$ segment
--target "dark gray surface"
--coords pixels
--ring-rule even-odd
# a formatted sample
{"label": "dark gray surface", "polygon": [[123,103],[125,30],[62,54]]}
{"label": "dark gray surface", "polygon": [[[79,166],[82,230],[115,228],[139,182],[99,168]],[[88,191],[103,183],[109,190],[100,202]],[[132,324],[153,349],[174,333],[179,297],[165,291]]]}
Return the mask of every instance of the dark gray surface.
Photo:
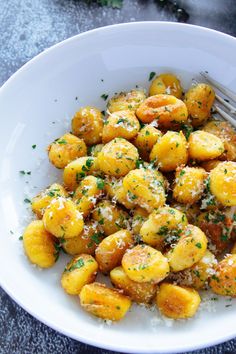
{"label": "dark gray surface", "polygon": [[[116,23],[147,20],[176,21],[176,17],[171,11],[170,3],[163,7],[157,1],[133,0],[124,0],[124,7],[120,10],[100,7],[95,4],[89,5],[84,1],[68,0],[0,0],[0,85],[4,83],[19,67],[46,48],[71,36],[94,28]],[[67,354],[84,353],[105,354],[110,352],[85,345],[59,334],[36,320],[19,307],[4,291],[0,289],[0,353],[21,354],[38,354],[63,353]],[[188,23],[196,24],[216,29],[236,36],[236,0],[183,0],[177,2],[179,6],[184,8],[189,14]],[[236,340],[215,347],[194,352],[198,354],[231,354],[236,353]]]}

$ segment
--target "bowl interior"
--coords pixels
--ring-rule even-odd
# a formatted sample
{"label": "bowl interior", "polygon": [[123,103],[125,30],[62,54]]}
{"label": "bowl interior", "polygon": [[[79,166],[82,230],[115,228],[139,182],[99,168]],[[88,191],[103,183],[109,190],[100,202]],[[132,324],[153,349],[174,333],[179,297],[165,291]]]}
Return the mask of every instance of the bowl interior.
{"label": "bowl interior", "polygon": [[[30,198],[43,188],[56,180],[61,180],[62,172],[55,169],[48,162],[46,148],[49,143],[63,133],[70,130],[70,120],[74,113],[80,106],[93,105],[103,110],[106,104],[100,96],[105,93],[110,95],[139,86],[148,88],[148,78],[151,71],[157,72],[170,71],[178,74],[185,88],[190,86],[192,78],[197,76],[200,71],[206,70],[215,78],[227,86],[236,90],[236,40],[226,35],[198,27],[166,23],[138,23],[109,27],[89,32],[66,41],[41,54],[25,66],[4,85],[0,92],[0,116],[2,121],[0,147],[0,210],[1,214],[0,235],[1,240],[0,255],[2,262],[0,269],[0,280],[3,287],[18,303],[33,315],[50,326],[76,339],[98,346],[125,352],[177,352],[212,345],[236,335],[235,325],[236,303],[228,299],[210,300],[209,297],[203,301],[201,310],[193,320],[175,322],[161,318],[157,311],[134,305],[123,321],[110,326],[82,311],[77,297],[68,297],[60,286],[60,277],[68,257],[63,255],[53,269],[41,271],[29,263],[24,255],[20,237],[25,226],[33,218],[28,204],[24,202],[24,198]],[[31,172],[23,175],[19,171]],[[36,149],[31,148],[36,143]]]}

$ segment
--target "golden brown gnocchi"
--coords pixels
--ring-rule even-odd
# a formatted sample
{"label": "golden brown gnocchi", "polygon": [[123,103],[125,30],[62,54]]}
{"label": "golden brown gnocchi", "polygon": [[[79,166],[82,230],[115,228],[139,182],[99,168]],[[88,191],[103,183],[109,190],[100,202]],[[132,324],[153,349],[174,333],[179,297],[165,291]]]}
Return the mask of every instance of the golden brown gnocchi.
{"label": "golden brown gnocchi", "polygon": [[106,236],[108,236],[120,230],[121,229],[130,227],[129,226],[128,217],[128,213],[108,200],[103,200],[98,203],[96,207],[93,211],[92,214],[92,218],[96,221],[97,221]]}
{"label": "golden brown gnocchi", "polygon": [[70,238],[78,236],[82,232],[84,225],[82,214],[78,211],[75,204],[70,200],[66,199],[62,197],[58,197],[53,199],[50,204],[47,208],[43,216],[43,222],[46,230],[58,238]]}
{"label": "golden brown gnocchi", "polygon": [[200,83],[190,88],[188,92],[186,93],[184,101],[187,107],[189,115],[190,115],[192,121],[192,125],[195,127],[202,125],[210,116],[211,112],[211,108],[212,108],[215,97],[215,94],[213,89],[211,86],[204,83]]}
{"label": "golden brown gnocchi", "polygon": [[211,170],[209,178],[210,178],[210,184],[209,182],[210,191],[222,205],[227,206],[236,206],[236,162],[222,162],[216,166],[213,170]]}
{"label": "golden brown gnocchi", "polygon": [[180,235],[180,239],[174,247],[168,251],[167,256],[171,270],[174,272],[177,272],[189,268],[194,264],[201,260],[205,253],[207,248],[207,238],[205,234],[201,230],[201,229],[193,225],[189,224],[183,231]]}
{"label": "golden brown gnocchi", "polygon": [[167,172],[175,170],[178,166],[186,164],[188,159],[187,141],[183,133],[179,132],[169,131],[161,137],[153,147],[150,154],[150,160],[155,162],[155,164],[159,167],[161,171]]}
{"label": "golden brown gnocchi", "polygon": [[154,297],[157,291],[157,284],[149,283],[151,282],[144,283],[136,282],[130,279],[125,272],[121,266],[114,268],[110,273],[111,282],[119,289],[123,290],[124,294],[128,295],[131,299],[132,300],[138,303],[150,303]]}
{"label": "golden brown gnocchi", "polygon": [[83,214],[83,217],[86,218],[90,212],[94,207],[97,201],[97,197],[98,199],[102,194],[104,187],[105,183],[104,183],[103,179],[92,176],[86,176],[81,182],[80,184],[75,191],[73,198],[73,200],[76,205],[78,211]]}
{"label": "golden brown gnocchi", "polygon": [[84,285],[91,283],[95,280],[96,274],[98,269],[98,265],[95,259],[90,255],[85,254],[81,254],[81,255],[74,257],[66,266],[61,279],[61,284],[63,288],[68,294],[73,295],[79,295],[81,290]]}
{"label": "golden brown gnocchi", "polygon": [[49,205],[52,200],[56,197],[67,197],[67,193],[63,186],[57,183],[53,183],[52,185],[45,190],[41,192],[36,196],[32,199],[31,204],[32,210],[37,216],[40,220],[42,218],[44,213],[46,209]]}
{"label": "golden brown gnocchi", "polygon": [[143,244],[144,245],[138,245],[126,251],[122,259],[122,266],[125,272],[130,279],[137,282],[144,283],[149,282],[154,283],[158,283],[167,277],[169,273],[169,266],[167,258],[162,255],[162,253],[151,247],[147,245]]}
{"label": "golden brown gnocchi", "polygon": [[215,268],[215,274],[213,274],[210,281],[210,285],[213,291],[217,294],[227,296],[236,297],[236,280],[235,282],[236,276],[236,254],[231,254],[233,255],[229,255],[218,264]]}
{"label": "golden brown gnocchi", "polygon": [[179,168],[176,172],[176,176],[173,191],[173,198],[181,203],[188,204],[194,204],[202,197],[205,187],[204,181],[206,180],[207,174],[205,170],[201,168],[197,167],[185,167],[183,168]]}
{"label": "golden brown gnocchi", "polygon": [[127,197],[128,201],[132,202],[136,205],[138,205],[150,212],[155,208],[162,206],[165,202],[165,197],[164,180],[163,175],[159,172],[155,170],[151,169],[146,169],[142,168],[133,170],[127,174],[123,180],[123,184]]}
{"label": "golden brown gnocchi", "polygon": [[185,103],[174,96],[170,95],[161,94],[157,94],[148,98],[140,105],[136,111],[136,114],[140,121],[144,123],[149,123],[156,120],[158,126],[164,128],[170,128],[175,126],[178,124],[186,122],[188,117],[188,112]]}
{"label": "golden brown gnocchi", "polygon": [[117,321],[122,319],[131,306],[131,302],[130,298],[124,295],[117,290],[109,288],[106,285],[95,282],[94,283],[85,285],[82,289],[80,293],[80,301],[82,308],[94,315],[107,320]]}
{"label": "golden brown gnocchi", "polygon": [[162,135],[161,131],[149,124],[150,125],[145,125],[138,133],[136,137],[133,141],[133,143],[138,149],[140,155],[142,159],[146,160],[144,161],[149,161],[149,156],[152,149]]}
{"label": "golden brown gnocchi", "polygon": [[35,220],[30,223],[26,228],[23,235],[23,243],[25,252],[27,256],[32,263],[37,265],[42,268],[48,268],[53,266],[56,261],[57,255],[56,242],[52,235],[46,230],[42,221],[40,220]]}
{"label": "golden brown gnocchi", "polygon": [[101,112],[97,108],[88,106],[80,109],[75,115],[72,120],[72,130],[73,134],[84,140],[87,145],[99,144],[102,140],[103,121]]}
{"label": "golden brown gnocchi", "polygon": [[107,143],[115,138],[121,138],[121,137],[128,140],[135,138],[138,133],[140,129],[140,124],[134,112],[129,110],[124,110],[116,112],[110,114],[107,119],[104,123],[104,126],[102,135],[102,139],[103,143]]}
{"label": "golden brown gnocchi", "polygon": [[127,248],[131,248],[134,244],[134,242],[131,233],[127,230],[123,229],[119,231],[106,237],[102,241],[98,246],[95,252],[97,263],[98,261],[99,268],[103,273],[107,273],[120,264],[123,256]]}
{"label": "golden brown gnocchi", "polygon": [[146,98],[145,92],[142,90],[132,90],[129,92],[122,92],[114,96],[108,101],[108,105],[107,106],[110,113],[126,110],[128,110],[135,111],[139,106]]}
{"label": "golden brown gnocchi", "polygon": [[69,163],[77,158],[84,156],[86,156],[87,152],[87,148],[86,145],[83,140],[69,133],[67,133],[49,145],[48,150],[48,156],[50,161],[55,167],[60,168],[64,168]]}
{"label": "golden brown gnocchi", "polygon": [[224,151],[224,145],[221,139],[210,133],[204,132],[206,131],[197,130],[190,134],[189,141],[188,139],[189,149],[189,157],[194,160],[202,161],[214,159],[220,156]]}
{"label": "golden brown gnocchi", "polygon": [[151,96],[159,94],[167,94],[172,95],[180,99],[181,99],[183,92],[179,79],[174,75],[170,73],[164,73],[159,75],[153,80],[149,89],[149,95]]}
{"label": "golden brown gnocchi", "polygon": [[166,242],[168,242],[168,237],[172,243],[176,240],[178,240],[180,234],[185,226],[187,226],[188,222],[185,214],[178,210],[173,208],[167,207],[163,207],[153,211],[148,218],[143,224],[140,230],[140,235],[143,241],[148,244],[158,249],[162,250]]}
{"label": "golden brown gnocchi", "polygon": [[116,177],[120,177],[124,176],[131,170],[135,168],[136,162],[139,158],[138,151],[136,147],[126,140],[122,138],[117,138],[104,145],[101,151],[98,155],[98,164],[101,171],[108,175]]}
{"label": "golden brown gnocchi", "polygon": [[189,318],[194,316],[200,304],[201,299],[197,291],[191,288],[187,287],[181,287],[173,284],[165,283],[160,284],[160,289],[157,295],[157,306],[162,314],[170,318],[177,319],[182,319]]}

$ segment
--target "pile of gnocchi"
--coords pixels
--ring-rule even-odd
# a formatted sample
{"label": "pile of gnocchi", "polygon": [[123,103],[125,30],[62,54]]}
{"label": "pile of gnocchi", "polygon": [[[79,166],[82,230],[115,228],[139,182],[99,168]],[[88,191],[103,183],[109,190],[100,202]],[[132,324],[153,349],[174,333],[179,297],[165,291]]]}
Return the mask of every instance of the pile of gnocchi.
{"label": "pile of gnocchi", "polygon": [[[79,297],[82,308],[92,314],[106,320],[117,321],[123,319],[133,302],[145,304],[156,304],[161,314],[173,319],[184,319],[194,316],[201,302],[199,290],[211,289],[215,294],[232,297],[236,296],[236,206],[236,136],[231,124],[213,118],[211,113],[215,95],[213,88],[205,83],[197,84],[184,93],[178,78],[171,73],[162,73],[152,80],[148,97],[144,90],[138,89],[118,94],[108,100],[105,114],[94,107],[81,107],[71,121],[71,132],[65,134],[51,143],[48,148],[48,156],[51,163],[63,172],[63,184],[56,182],[33,198],[31,202],[32,210],[37,218],[26,227],[23,237],[24,250],[30,261],[41,268],[48,268],[54,265],[62,251],[72,256],[61,276],[61,286],[67,294]],[[98,271],[109,276],[113,287],[96,281]]]}

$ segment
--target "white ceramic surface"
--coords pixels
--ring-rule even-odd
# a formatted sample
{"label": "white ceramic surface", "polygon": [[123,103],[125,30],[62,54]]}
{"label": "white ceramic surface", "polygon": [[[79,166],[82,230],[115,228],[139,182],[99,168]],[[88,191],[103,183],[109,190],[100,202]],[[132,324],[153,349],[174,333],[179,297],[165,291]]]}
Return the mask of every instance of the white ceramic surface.
{"label": "white ceramic surface", "polygon": [[[23,200],[30,197],[57,178],[61,179],[61,174],[48,164],[45,148],[48,144],[66,130],[70,130],[70,118],[79,107],[88,104],[104,109],[106,104],[100,97],[104,92],[110,95],[121,90],[130,89],[138,85],[147,87],[149,73],[169,70],[178,73],[185,86],[189,85],[192,77],[202,70],[207,70],[215,78],[236,91],[236,39],[218,32],[194,26],[170,23],[147,22],[118,25],[99,29],[76,36],[57,45],[41,54],[20,69],[0,90],[1,137],[0,142],[0,213],[1,217],[0,230],[0,261],[0,281],[2,286],[14,300],[35,317],[57,330],[80,341],[104,348],[133,353],[174,353],[212,345],[236,336],[235,316],[236,312],[236,303],[226,299],[210,302],[210,308],[201,310],[194,319],[175,323],[163,321],[157,312],[134,306],[122,322],[109,326],[105,324],[81,310],[77,298],[67,296],[60,287],[60,276],[67,258],[62,256],[54,269],[40,271],[29,263],[23,253],[22,245],[18,238],[27,222],[32,217]],[[19,170],[31,171],[31,175],[20,176]],[[37,145],[36,149],[31,149],[33,144]]]}

